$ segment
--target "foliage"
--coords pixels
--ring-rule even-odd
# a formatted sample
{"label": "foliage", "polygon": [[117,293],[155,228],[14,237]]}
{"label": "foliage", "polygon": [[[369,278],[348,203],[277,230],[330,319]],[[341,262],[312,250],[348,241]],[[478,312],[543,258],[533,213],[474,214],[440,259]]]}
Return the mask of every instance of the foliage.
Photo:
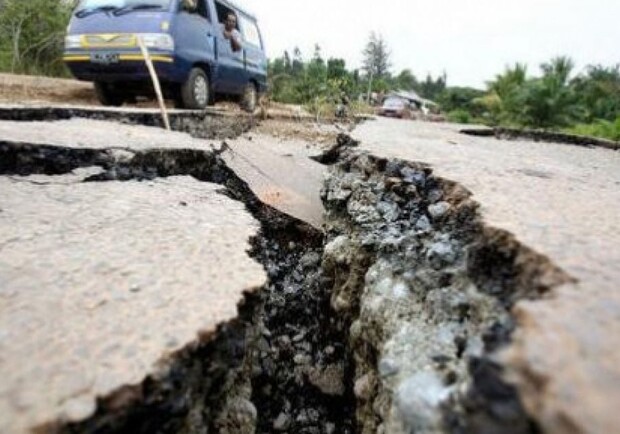
{"label": "foliage", "polygon": [[620,116],[615,121],[599,120],[589,124],[578,124],[570,128],[566,129],[566,131],[574,134],[598,137],[620,142]]}
{"label": "foliage", "polygon": [[599,119],[614,121],[620,112],[620,65],[608,67],[600,65],[592,65],[587,68],[587,73],[583,76],[575,78],[573,85],[579,99],[580,104],[586,109],[584,119],[589,122]]}
{"label": "foliage", "polygon": [[410,69],[403,69],[393,80],[394,87],[398,89],[408,91],[412,91],[419,88],[419,83],[415,76]]}
{"label": "foliage", "polygon": [[269,64],[269,84],[272,99],[279,102],[305,105],[313,112],[320,111],[319,107],[325,107],[330,104],[334,106],[342,102],[343,97],[350,101],[367,101],[368,92],[384,94],[397,90],[413,91],[430,98],[437,96],[446,88],[446,75],[435,78],[429,75],[424,82],[419,82],[410,69],[405,69],[395,76],[390,74],[390,52],[387,44],[380,35],[371,33],[364,51],[364,62],[362,70],[349,70],[344,59],[335,58],[323,59],[320,47],[316,46],[314,54],[311,59],[305,60],[299,49],[295,49],[292,56],[286,51],[279,57],[272,60]]}
{"label": "foliage", "polygon": [[541,65],[539,77],[528,77],[526,65],[518,63],[506,69],[487,84],[486,92],[465,88],[448,88],[440,94],[437,100],[450,119],[458,122],[471,121],[480,121],[492,125],[498,125],[571,131],[576,133],[593,135],[617,140],[618,122],[620,115],[620,66],[605,67],[601,65],[589,66],[584,74],[572,76],[574,65],[569,57],[557,57]]}
{"label": "foliage", "polygon": [[423,82],[419,83],[417,90],[420,95],[425,98],[433,100],[437,98],[446,88],[447,84],[447,77],[445,73],[443,75],[438,77],[435,80],[429,73]]}
{"label": "foliage", "polygon": [[477,101],[486,111],[485,116],[492,124],[512,124],[518,122],[522,106],[521,103],[521,90],[526,82],[527,70],[527,66],[517,63],[512,67],[507,67],[503,73],[496,76],[495,79],[487,84],[488,90],[488,94]]}
{"label": "foliage", "polygon": [[21,73],[53,75],[62,75],[67,74],[61,59],[63,47],[63,37],[71,11],[71,3],[55,0],[1,0],[0,5],[0,70]]}
{"label": "foliage", "polygon": [[470,112],[464,109],[456,109],[447,113],[447,117],[448,121],[456,123],[464,124],[468,124],[472,122],[472,116]]}
{"label": "foliage", "polygon": [[460,111],[466,111],[473,115],[479,116],[482,115],[482,106],[477,100],[485,95],[484,91],[468,87],[448,87],[438,95],[436,100],[445,112]]}
{"label": "foliage", "polygon": [[572,60],[566,57],[558,57],[542,65],[543,77],[527,81],[522,87],[519,101],[521,108],[518,120],[521,125],[539,128],[564,127],[570,125],[580,117],[578,102],[575,91],[569,84],[569,78],[574,66]]}

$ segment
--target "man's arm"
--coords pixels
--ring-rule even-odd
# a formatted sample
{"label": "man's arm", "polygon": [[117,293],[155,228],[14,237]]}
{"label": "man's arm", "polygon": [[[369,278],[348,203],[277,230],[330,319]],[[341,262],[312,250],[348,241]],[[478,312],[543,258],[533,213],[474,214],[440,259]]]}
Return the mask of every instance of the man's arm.
{"label": "man's arm", "polygon": [[236,30],[228,31],[224,28],[223,35],[226,39],[230,41],[233,52],[241,51],[242,47],[241,36],[239,32]]}
{"label": "man's arm", "polygon": [[237,30],[233,30],[231,33],[231,38],[230,38],[232,50],[235,52],[240,51],[242,48],[241,35]]}

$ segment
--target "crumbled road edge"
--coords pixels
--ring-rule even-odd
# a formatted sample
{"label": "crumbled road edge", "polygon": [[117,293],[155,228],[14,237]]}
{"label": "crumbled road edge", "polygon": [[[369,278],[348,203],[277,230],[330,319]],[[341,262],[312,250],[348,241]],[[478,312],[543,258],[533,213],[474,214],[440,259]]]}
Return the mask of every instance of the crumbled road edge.
{"label": "crumbled road edge", "polygon": [[546,258],[523,246],[508,233],[485,226],[470,193],[460,185],[434,176],[430,167],[401,161],[376,158],[368,154],[344,151],[331,171],[322,194],[327,212],[326,227],[327,236],[323,266],[332,283],[331,306],[340,315],[351,319],[347,343],[355,364],[354,385],[357,424],[360,433],[435,433],[440,432],[537,433],[536,424],[525,413],[516,389],[502,378],[503,369],[496,356],[498,350],[508,344],[515,325],[510,309],[519,299],[540,297],[552,288],[572,280]]}

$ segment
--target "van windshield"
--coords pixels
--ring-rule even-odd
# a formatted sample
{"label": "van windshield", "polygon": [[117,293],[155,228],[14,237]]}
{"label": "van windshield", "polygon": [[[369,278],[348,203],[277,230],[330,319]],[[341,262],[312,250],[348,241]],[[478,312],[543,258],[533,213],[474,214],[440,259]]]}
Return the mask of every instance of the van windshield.
{"label": "van windshield", "polygon": [[109,11],[124,10],[128,11],[133,10],[143,10],[147,9],[160,10],[166,10],[169,8],[171,0],[82,0],[79,4],[76,14],[82,14],[100,11]]}

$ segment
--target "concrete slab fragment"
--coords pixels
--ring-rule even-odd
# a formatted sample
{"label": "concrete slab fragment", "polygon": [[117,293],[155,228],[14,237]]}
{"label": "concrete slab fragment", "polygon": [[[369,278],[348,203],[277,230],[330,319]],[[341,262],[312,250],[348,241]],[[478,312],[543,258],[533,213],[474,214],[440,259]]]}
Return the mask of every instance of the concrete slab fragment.
{"label": "concrete slab fragment", "polygon": [[316,228],[320,229],[323,221],[323,207],[319,196],[326,167],[308,158],[318,153],[316,148],[310,147],[308,142],[303,140],[279,140],[272,136],[253,133],[251,137],[242,137],[233,141],[227,141],[227,147],[223,155],[226,164],[242,179],[247,183],[261,201],[285,213],[308,223]]}
{"label": "concrete slab fragment", "polygon": [[96,398],[108,395],[122,386],[139,384],[146,376],[160,371],[170,355],[207,337],[218,324],[235,318],[243,293],[264,285],[265,274],[261,266],[248,256],[249,240],[258,230],[258,224],[246,211],[243,205],[215,192],[221,187],[184,177],[173,177],[150,182],[64,183],[62,177],[0,178],[0,356],[0,432],[20,434],[49,422],[82,420],[94,413]]}
{"label": "concrete slab fragment", "polygon": [[98,120],[80,119],[76,119],[47,122],[34,122],[0,121],[0,140],[25,143],[52,145],[65,147],[87,149],[96,149],[119,148],[140,151],[148,149],[194,149],[213,150],[206,141],[190,137],[187,133],[165,131],[161,128],[123,124]]}

